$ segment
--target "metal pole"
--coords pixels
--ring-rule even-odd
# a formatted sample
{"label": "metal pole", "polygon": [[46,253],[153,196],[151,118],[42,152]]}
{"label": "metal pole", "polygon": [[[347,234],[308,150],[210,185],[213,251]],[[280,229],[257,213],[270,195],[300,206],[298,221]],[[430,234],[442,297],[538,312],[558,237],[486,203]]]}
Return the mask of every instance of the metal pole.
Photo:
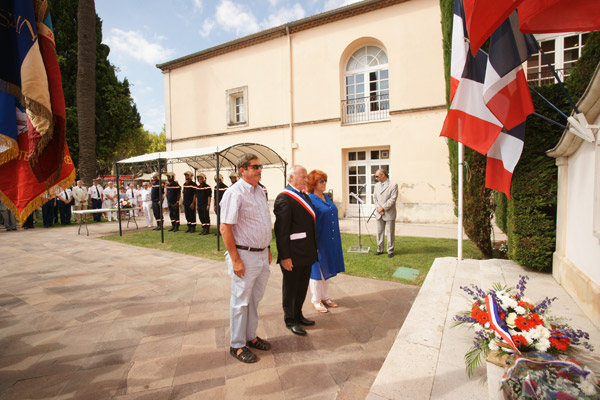
{"label": "metal pole", "polygon": [[117,195],[117,201],[118,215],[119,231],[119,235],[122,236],[121,213],[120,200],[119,195],[120,197],[119,191],[120,193],[119,187],[120,189],[119,182],[119,170],[118,163],[115,162],[116,177],[117,189],[118,194]]}
{"label": "metal pole", "polygon": [[215,201],[215,209],[217,221],[217,234],[216,232],[217,240],[217,250],[220,251],[220,234],[219,230],[220,226],[220,210],[219,206],[220,200],[220,189],[219,174],[220,170],[219,159],[219,153],[216,153],[216,177],[217,179]]}
{"label": "metal pole", "polygon": [[160,157],[159,155],[158,161],[158,165],[159,187],[159,206],[161,222],[160,224],[161,228],[161,243],[164,243],[164,217],[162,207],[163,200],[162,197],[163,192],[162,189],[162,179],[161,166]]}
{"label": "metal pole", "polygon": [[463,236],[463,176],[464,154],[464,147],[462,143],[458,143],[458,209],[458,244],[457,255],[458,261],[462,260],[463,250],[463,242],[462,244]]}

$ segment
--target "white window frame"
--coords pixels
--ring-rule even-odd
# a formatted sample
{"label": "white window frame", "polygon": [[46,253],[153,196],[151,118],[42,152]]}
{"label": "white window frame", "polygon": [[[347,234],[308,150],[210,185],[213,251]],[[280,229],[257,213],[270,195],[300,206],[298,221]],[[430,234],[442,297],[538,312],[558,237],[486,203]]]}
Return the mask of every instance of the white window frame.
{"label": "white window frame", "polygon": [[593,210],[593,234],[596,238],[600,239],[600,133],[596,133],[595,152],[595,185],[594,189]]}
{"label": "white window frame", "polygon": [[[379,45],[369,44],[361,47],[355,50],[345,63],[344,72],[344,99],[342,108],[343,118],[343,124],[349,124],[371,122],[376,121],[389,120],[389,96],[390,92],[389,79],[389,65],[388,56],[386,50]],[[350,63],[354,61],[364,61],[365,57],[368,60],[377,60],[377,65],[364,65],[358,68],[349,69]],[[357,86],[356,82],[349,84],[347,80],[351,77],[354,81],[358,76],[362,76],[363,96],[358,97],[355,91]],[[361,59],[358,59],[354,56],[360,51],[366,51],[366,57],[361,55]],[[378,50],[376,57],[369,53],[369,48]],[[377,79],[372,81],[369,76],[373,73],[377,73]],[[380,54],[385,55],[385,62],[379,59]],[[385,71],[385,78],[381,78],[382,71]],[[375,83],[376,89],[370,86]]]}
{"label": "white window frame", "polygon": [[[564,71],[565,63],[572,67],[574,60],[565,61],[565,52],[572,50],[578,50],[578,59],[580,56],[585,44],[582,45],[583,36],[588,34],[588,32],[582,32],[580,33],[565,33],[558,36],[550,34],[534,35],[542,47],[543,42],[554,41],[554,50],[545,54],[549,55],[554,54],[554,60],[551,64],[557,72],[562,81],[570,74]],[[537,53],[531,56],[529,60],[536,58],[538,59],[538,65],[527,65],[527,81],[533,85],[548,84],[553,84],[557,82],[553,76],[541,77],[542,68],[548,67],[540,53]],[[578,35],[577,46],[565,48],[565,39]]]}
{"label": "white window frame", "polygon": [[[226,123],[228,127],[233,128],[243,126],[247,126],[249,121],[248,114],[248,86],[238,87],[239,88],[230,89],[226,91]],[[240,106],[238,101],[241,99],[242,104]]]}

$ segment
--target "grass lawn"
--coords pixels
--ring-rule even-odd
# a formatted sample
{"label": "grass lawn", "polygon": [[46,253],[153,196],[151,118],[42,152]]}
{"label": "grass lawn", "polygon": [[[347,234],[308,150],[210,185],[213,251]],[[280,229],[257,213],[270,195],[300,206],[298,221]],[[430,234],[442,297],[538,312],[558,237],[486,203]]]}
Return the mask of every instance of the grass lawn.
{"label": "grass lawn", "polygon": [[[373,256],[376,249],[375,237],[362,235],[362,247],[370,247],[370,253],[347,253],[348,247],[358,246],[358,235],[352,234],[342,234],[342,243],[347,274],[357,276],[383,280],[396,281],[421,286],[435,258],[442,257],[456,257],[457,249],[457,239],[424,238],[416,237],[396,237],[395,250],[395,257],[389,259],[387,255]],[[193,234],[186,234],[187,226],[182,225],[181,230],[176,233],[165,231],[165,243],[161,243],[160,237],[160,231],[147,230],[123,233],[123,237],[116,235],[107,236],[102,239],[143,247],[158,249],[183,254],[201,257],[224,262],[225,247],[221,239],[221,251],[216,250],[216,238],[213,234],[217,228],[212,227],[210,235],[199,236],[197,232]],[[391,277],[398,267],[406,267],[420,270],[418,277],[413,281]],[[480,259],[481,255],[472,242],[465,240],[463,244],[463,258]],[[276,241],[272,240],[271,245],[274,261],[277,256]]]}

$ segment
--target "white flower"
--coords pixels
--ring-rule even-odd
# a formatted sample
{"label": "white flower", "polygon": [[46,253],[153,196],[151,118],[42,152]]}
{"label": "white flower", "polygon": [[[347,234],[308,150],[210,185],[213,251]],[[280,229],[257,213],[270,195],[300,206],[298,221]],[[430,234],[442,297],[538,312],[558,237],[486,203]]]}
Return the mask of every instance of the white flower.
{"label": "white flower", "polygon": [[528,331],[525,331],[521,332],[521,334],[528,344],[530,344],[534,341],[531,335]]}
{"label": "white flower", "polygon": [[523,307],[516,305],[518,306],[514,307],[516,313],[520,315],[524,315],[526,313],[526,309]]}
{"label": "white flower", "polygon": [[513,336],[519,333],[517,331],[513,329],[510,329],[508,330],[510,335]]}
{"label": "white flower", "polygon": [[527,302],[528,303],[533,304],[533,302],[528,298],[523,296],[522,298],[521,296],[521,301]]}
{"label": "white flower", "polygon": [[490,327],[490,323],[488,322],[486,322],[484,326],[485,328],[489,329]]}
{"label": "white flower", "polygon": [[541,325],[538,325],[537,327],[536,325],[535,332],[538,338],[550,339],[551,333],[549,329]]}
{"label": "white flower", "polygon": [[515,321],[517,316],[516,313],[509,313],[505,319],[505,321],[509,327],[515,328]]}
{"label": "white flower", "polygon": [[498,348],[500,348],[496,342],[497,341],[492,340],[491,342],[490,340],[488,347],[491,349],[489,350],[496,351],[500,349]]}
{"label": "white flower", "polygon": [[578,384],[579,387],[586,396],[592,396],[596,395],[597,392],[595,387],[591,382],[586,379],[581,381],[583,382]]}
{"label": "white flower", "polygon": [[547,351],[550,347],[551,345],[548,339],[544,338],[543,338],[534,344],[537,351],[543,352]]}

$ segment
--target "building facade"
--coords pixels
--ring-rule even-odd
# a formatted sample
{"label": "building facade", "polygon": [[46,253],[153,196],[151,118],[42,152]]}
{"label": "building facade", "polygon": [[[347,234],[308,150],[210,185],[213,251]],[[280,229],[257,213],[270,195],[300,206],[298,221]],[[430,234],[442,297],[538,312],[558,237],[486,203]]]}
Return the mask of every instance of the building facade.
{"label": "building facade", "polygon": [[[368,0],[263,31],[159,65],[164,74],[166,115],[167,150],[248,143],[260,143],[278,152],[290,165],[302,164],[309,170],[318,169],[328,173],[328,186],[342,216],[357,216],[359,209],[355,194],[366,204],[361,209],[363,215],[371,213],[374,173],[379,167],[388,170],[391,180],[399,184],[398,220],[408,222],[454,222],[447,145],[439,135],[445,115],[445,88],[439,2],[434,0]],[[263,182],[274,195],[284,187],[280,171],[264,170]]]}

